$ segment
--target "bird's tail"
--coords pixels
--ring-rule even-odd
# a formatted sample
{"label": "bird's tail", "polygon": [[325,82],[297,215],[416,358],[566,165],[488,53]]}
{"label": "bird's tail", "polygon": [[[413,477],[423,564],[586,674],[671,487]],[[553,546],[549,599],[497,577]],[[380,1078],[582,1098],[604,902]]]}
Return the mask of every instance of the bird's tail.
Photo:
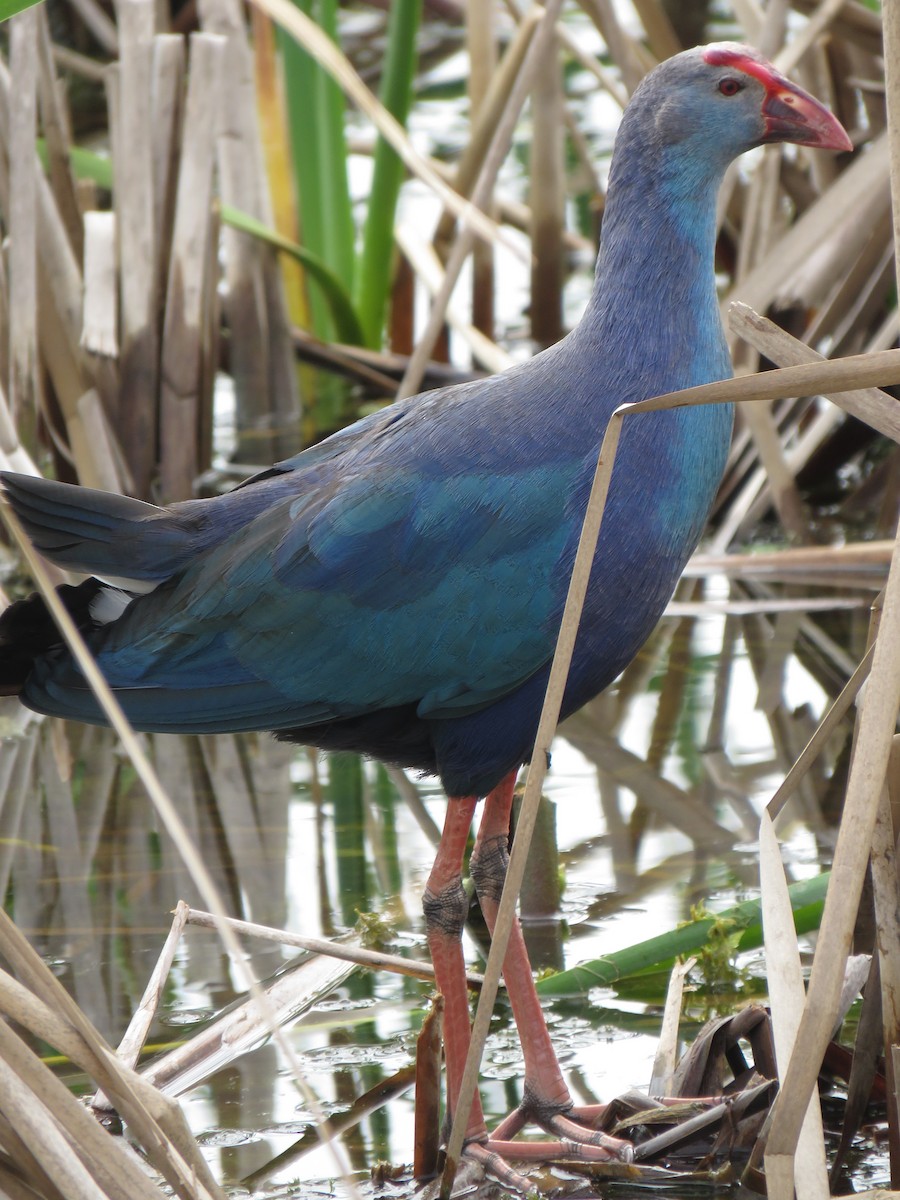
{"label": "bird's tail", "polygon": [[191,523],[176,512],[116,494],[53,481],[34,476],[2,472],[0,477],[5,495],[37,551],[63,568],[97,576],[136,592],[147,591],[176,572],[190,556],[193,545]]}
{"label": "bird's tail", "polygon": [[[21,693],[36,660],[63,648],[62,637],[42,597],[36,593],[11,605],[0,616],[0,696],[16,696]],[[77,586],[63,585],[57,589],[58,595],[82,633],[87,633],[97,626],[90,607],[104,587],[97,579],[90,579]]]}

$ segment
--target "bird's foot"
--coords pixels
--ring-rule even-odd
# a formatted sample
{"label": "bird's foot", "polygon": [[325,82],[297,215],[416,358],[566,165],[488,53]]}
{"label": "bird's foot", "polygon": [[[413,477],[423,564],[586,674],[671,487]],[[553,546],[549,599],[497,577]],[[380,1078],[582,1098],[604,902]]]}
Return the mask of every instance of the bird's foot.
{"label": "bird's foot", "polygon": [[[593,1123],[602,1118],[606,1106],[571,1107],[561,1112],[540,1104],[527,1101],[501,1122],[489,1137],[470,1141],[465,1146],[464,1157],[479,1164],[486,1174],[508,1189],[527,1194],[534,1190],[534,1184],[514,1169],[511,1163],[569,1163],[632,1162],[633,1148],[630,1143],[593,1127]],[[535,1125],[554,1136],[554,1140],[527,1141],[513,1140],[526,1125]]]}
{"label": "bird's foot", "polygon": [[505,1141],[515,1137],[527,1124],[531,1124],[560,1139],[560,1145],[582,1146],[603,1152],[588,1156],[595,1162],[606,1162],[613,1158],[625,1163],[631,1162],[632,1152],[630,1143],[605,1132],[599,1125],[607,1114],[607,1104],[573,1105],[570,1100],[555,1103],[526,1084],[522,1103],[492,1131],[491,1141]]}
{"label": "bird's foot", "polygon": [[[531,1161],[570,1161],[593,1162],[614,1161],[631,1162],[634,1150],[630,1143],[596,1128],[594,1123],[604,1116],[605,1106],[591,1106],[581,1109],[570,1106],[563,1109],[526,1097],[525,1101],[498,1125],[486,1144],[493,1152],[510,1157],[526,1158]],[[535,1125],[559,1140],[536,1142],[512,1142],[516,1135],[528,1124]]]}

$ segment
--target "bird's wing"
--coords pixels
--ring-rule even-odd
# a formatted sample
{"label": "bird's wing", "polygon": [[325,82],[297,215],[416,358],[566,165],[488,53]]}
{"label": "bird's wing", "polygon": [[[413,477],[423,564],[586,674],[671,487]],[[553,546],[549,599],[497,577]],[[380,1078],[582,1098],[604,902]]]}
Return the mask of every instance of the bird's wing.
{"label": "bird's wing", "polygon": [[314,493],[282,500],[172,581],[137,601],[104,635],[99,659],[115,687],[194,688],[200,678],[212,686],[245,687],[249,704],[259,684],[274,690],[295,725],[414,701],[427,716],[474,709],[516,686],[548,660],[565,582],[558,565],[571,532],[563,518],[573,470],[556,464],[507,473],[462,471],[424,476],[420,471],[383,466]]}

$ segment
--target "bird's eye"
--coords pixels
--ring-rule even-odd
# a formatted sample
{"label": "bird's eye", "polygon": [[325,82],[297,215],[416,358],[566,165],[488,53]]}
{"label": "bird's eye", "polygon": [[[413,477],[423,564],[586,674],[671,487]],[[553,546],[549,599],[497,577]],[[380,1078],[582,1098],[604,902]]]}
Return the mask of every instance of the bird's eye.
{"label": "bird's eye", "polygon": [[737,79],[733,77],[724,77],[718,84],[718,89],[721,94],[727,97],[733,96],[743,89],[743,84]]}

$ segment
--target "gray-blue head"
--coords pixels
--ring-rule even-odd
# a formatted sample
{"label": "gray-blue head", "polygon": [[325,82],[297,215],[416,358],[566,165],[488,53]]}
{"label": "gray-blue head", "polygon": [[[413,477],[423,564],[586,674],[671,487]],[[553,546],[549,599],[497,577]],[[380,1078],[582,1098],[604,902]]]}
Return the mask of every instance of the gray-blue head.
{"label": "gray-blue head", "polygon": [[618,139],[671,155],[676,146],[683,152],[675,154],[680,160],[691,159],[716,174],[740,153],[766,143],[789,142],[834,150],[852,150],[852,142],[838,121],[820,102],[782,75],[753,48],[735,43],[717,43],[688,50],[663,62],[647,75],[635,91],[624,118]]}

